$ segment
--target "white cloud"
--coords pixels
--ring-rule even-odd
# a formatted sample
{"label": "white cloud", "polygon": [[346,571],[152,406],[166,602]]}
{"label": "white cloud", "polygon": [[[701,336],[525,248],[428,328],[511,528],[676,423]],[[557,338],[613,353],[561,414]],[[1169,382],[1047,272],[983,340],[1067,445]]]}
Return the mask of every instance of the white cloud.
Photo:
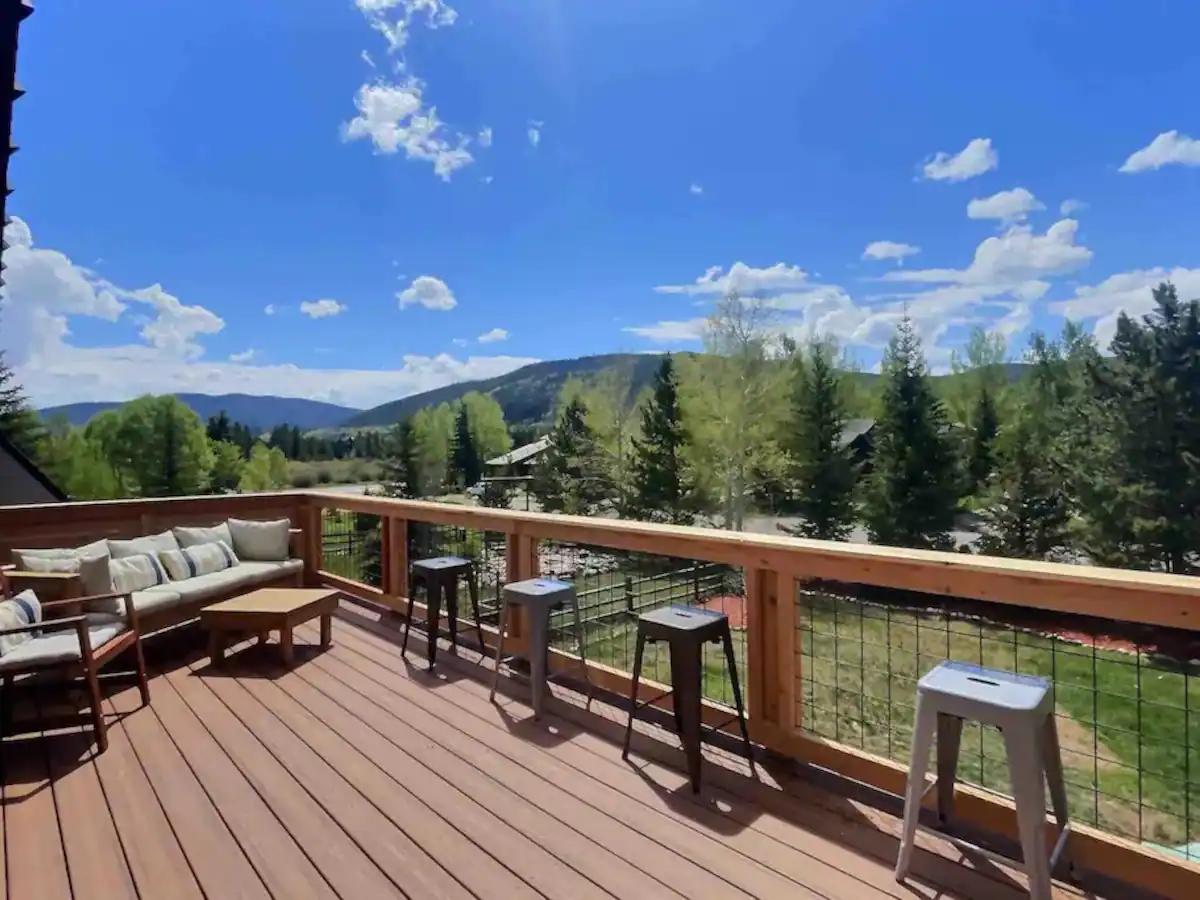
{"label": "white cloud", "polygon": [[409,287],[397,294],[401,309],[414,305],[420,306],[433,310],[439,310],[443,311],[452,309],[457,305],[457,301],[453,293],[443,280],[432,276],[423,275],[414,279]]}
{"label": "white cloud", "polygon": [[376,65],[373,59],[367,50],[364,49],[359,56],[370,68],[375,69]]}
{"label": "white cloud", "polygon": [[300,304],[300,309],[303,314],[314,319],[336,316],[346,311],[349,307],[333,299],[322,299],[315,301],[305,301]]}
{"label": "white cloud", "polygon": [[494,177],[490,175],[485,176],[480,180],[484,183],[489,185],[494,181]]}
{"label": "white cloud", "polygon": [[919,253],[921,248],[909,244],[884,240],[873,242],[867,245],[862,254],[862,260],[896,260],[902,262],[904,258]]}
{"label": "white cloud", "polygon": [[[460,133],[451,138],[435,107],[425,105],[425,84],[409,72],[406,61],[401,57],[394,64],[397,80],[388,82],[382,78],[360,85],[354,100],[359,114],[341,127],[343,140],[370,139],[377,153],[394,154],[403,149],[407,158],[431,162],[437,176],[448,181],[453,173],[475,161],[468,149],[470,138]],[[457,18],[457,12],[441,0],[357,0],[357,5],[373,28],[385,38],[390,53],[397,54],[407,46],[413,21],[420,15],[429,29],[453,25]]]}
{"label": "white cloud", "polygon": [[1175,164],[1193,167],[1200,166],[1200,140],[1181,134],[1174,129],[1160,134],[1147,146],[1131,154],[1118,171],[1125,173],[1136,173],[1155,170],[1167,165]]}
{"label": "white cloud", "polygon": [[228,359],[233,363],[246,363],[252,360],[256,354],[255,349],[248,349],[242,352],[231,354]]}
{"label": "white cloud", "polygon": [[[373,370],[303,368],[292,364],[252,365],[249,350],[222,361],[204,360],[197,338],[223,329],[221,317],[202,307],[184,304],[157,285],[134,290],[114,285],[55,250],[37,248],[25,222],[15,217],[4,233],[11,247],[5,254],[7,287],[0,308],[4,326],[0,331],[0,346],[32,399],[40,407],[87,400],[124,400],[146,393],[189,392],[299,396],[364,407],[460,381],[494,377],[539,360],[512,356],[401,356],[396,368]],[[69,320],[76,317],[110,322],[133,321],[132,311],[145,309],[138,341],[112,346],[77,347],[70,342]]]}
{"label": "white cloud", "polygon": [[477,339],[478,343],[485,344],[506,341],[509,336],[507,330],[500,328],[494,328],[482,334]]}
{"label": "white cloud", "polygon": [[542,121],[531,121],[528,128],[527,135],[529,142],[535,149],[539,146],[541,139],[541,130],[544,125]]}
{"label": "white cloud", "polygon": [[464,347],[468,346],[470,342],[466,339],[462,338],[454,338],[451,342],[454,346],[459,347]]}
{"label": "white cloud", "polygon": [[622,330],[659,343],[675,343],[699,341],[702,337],[707,320],[706,316],[687,320],[669,321],[664,321],[642,326],[625,327]]}
{"label": "white cloud", "polygon": [[695,183],[691,183],[689,189],[690,193],[695,196],[702,196],[704,193],[704,189],[702,185]]}
{"label": "white cloud", "polygon": [[477,139],[481,147],[491,147],[493,143],[493,129],[490,127],[483,127],[478,134]]}
{"label": "white cloud", "polygon": [[275,314],[277,310],[274,304],[268,304],[264,307],[263,311],[265,315],[271,316]]}
{"label": "white cloud", "polygon": [[1059,209],[1062,216],[1069,217],[1081,212],[1086,211],[1089,207],[1087,203],[1081,200],[1072,198],[1063,201],[1060,205]]}
{"label": "white cloud", "polygon": [[981,175],[998,167],[998,156],[989,138],[974,138],[959,154],[952,155],[945,152],[938,152],[923,165],[923,177],[928,180],[959,182]]}
{"label": "white cloud", "polygon": [[796,266],[789,266],[781,262],[766,268],[754,268],[739,261],[731,267],[726,274],[721,266],[712,266],[692,284],[659,286],[654,288],[657,293],[705,296],[726,294],[733,292],[748,296],[809,285],[808,273]]}
{"label": "white cloud", "polygon": [[1022,186],[1011,190],[1001,191],[989,197],[972,199],[968,204],[967,213],[969,219],[993,219],[1009,224],[1025,220],[1031,212],[1043,210],[1047,207]]}
{"label": "white cloud", "polygon": [[1076,287],[1073,298],[1049,304],[1051,312],[1082,322],[1094,321],[1093,333],[1102,348],[1106,348],[1115,334],[1117,321],[1121,312],[1136,318],[1151,312],[1154,308],[1152,290],[1164,281],[1173,282],[1183,300],[1200,299],[1200,269],[1154,267],[1115,274],[1096,285]]}

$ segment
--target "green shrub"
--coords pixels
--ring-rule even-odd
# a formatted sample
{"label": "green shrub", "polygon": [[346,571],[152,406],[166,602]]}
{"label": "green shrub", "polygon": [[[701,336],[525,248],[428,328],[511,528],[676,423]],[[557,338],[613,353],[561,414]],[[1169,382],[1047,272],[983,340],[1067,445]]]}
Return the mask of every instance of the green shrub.
{"label": "green shrub", "polygon": [[317,470],[316,477],[317,484],[327,484],[331,483],[333,479],[331,471],[327,468],[322,467]]}
{"label": "green shrub", "polygon": [[312,473],[307,471],[301,471],[293,474],[291,478],[291,483],[292,487],[299,489],[311,488],[316,483],[316,479]]}

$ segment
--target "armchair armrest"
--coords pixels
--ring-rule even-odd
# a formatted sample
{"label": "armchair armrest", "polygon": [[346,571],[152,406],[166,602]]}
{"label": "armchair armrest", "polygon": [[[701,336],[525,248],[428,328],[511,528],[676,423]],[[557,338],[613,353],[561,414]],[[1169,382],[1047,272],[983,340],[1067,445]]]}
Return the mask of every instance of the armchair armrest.
{"label": "armchair armrest", "polygon": [[82,593],[82,579],[79,573],[48,573],[19,570],[12,565],[4,567],[3,576],[12,592],[17,593],[27,589],[33,589],[40,599],[47,600],[73,599]]}
{"label": "armchair armrest", "polygon": [[0,635],[6,635],[37,632],[38,631],[62,629],[68,627],[80,628],[86,625],[87,620],[86,616],[79,615],[63,618],[46,620],[42,622],[24,626],[17,626],[10,628],[0,629]]}

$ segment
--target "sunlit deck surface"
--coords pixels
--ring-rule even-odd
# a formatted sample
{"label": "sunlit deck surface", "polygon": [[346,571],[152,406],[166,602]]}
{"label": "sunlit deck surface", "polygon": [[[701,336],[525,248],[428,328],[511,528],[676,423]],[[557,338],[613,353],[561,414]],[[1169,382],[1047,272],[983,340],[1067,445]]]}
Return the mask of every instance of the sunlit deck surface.
{"label": "sunlit deck surface", "polygon": [[[196,898],[537,898],[874,898],[953,897],[965,900],[1017,900],[1021,878],[981,860],[969,861],[942,841],[924,836],[909,887],[892,880],[897,818],[773,770],[752,781],[743,762],[706,749],[705,788],[698,798],[686,787],[682,756],[670,736],[648,725],[638,736],[632,765],[620,760],[622,712],[557,687],[551,713],[535,724],[516,680],[495,706],[487,700],[491,669],[468,650],[457,659],[440,653],[437,675],[425,674],[423,657],[407,668],[399,654],[397,620],[344,604],[331,650],[321,655],[297,646],[298,666],[283,672],[264,648],[247,647],[219,672],[210,668],[197,640],[164,639],[191,649],[190,657],[158,648],[151,707],[139,709],[136,690],[109,686],[110,750],[96,758],[90,734],[71,731],[5,741],[3,760],[4,879],[9,900]],[[297,641],[317,641],[316,624],[298,631]],[[1084,896],[1061,887],[1056,897]]]}

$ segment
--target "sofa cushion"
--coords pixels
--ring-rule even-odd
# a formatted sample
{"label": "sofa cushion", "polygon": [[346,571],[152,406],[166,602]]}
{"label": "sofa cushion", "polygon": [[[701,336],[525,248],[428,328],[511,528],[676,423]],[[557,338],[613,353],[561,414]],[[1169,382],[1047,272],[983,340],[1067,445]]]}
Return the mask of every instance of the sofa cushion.
{"label": "sofa cushion", "polygon": [[189,527],[181,526],[173,528],[173,533],[181,547],[185,548],[200,544],[206,544],[220,541],[231,547],[235,546],[227,522],[211,527]]}
{"label": "sofa cushion", "polygon": [[180,594],[182,602],[187,603],[203,601],[249,588],[261,580],[252,572],[247,570],[243,564],[230,569],[198,576],[182,581],[172,582],[172,588]]}
{"label": "sofa cushion", "polygon": [[80,560],[79,573],[83,595],[96,595],[109,593],[112,589],[107,563],[109,556],[108,542],[104,539],[76,548],[16,549],[12,551],[13,562],[18,570],[34,572],[70,572],[70,560]]}
{"label": "sofa cushion", "polygon": [[166,583],[168,579],[165,569],[155,556],[149,553],[112,559],[109,564],[112,580],[113,591],[127,593],[140,591]]}
{"label": "sofa cushion", "polygon": [[264,521],[244,520],[230,518],[227,523],[233,540],[233,548],[239,559],[253,561],[286,561],[289,556],[291,522],[287,519]]}
{"label": "sofa cushion", "polygon": [[133,604],[139,615],[155,612],[180,604],[182,600],[181,594],[169,584],[167,584],[132,593]]}
{"label": "sofa cushion", "polygon": [[[25,590],[8,599],[0,601],[0,629],[14,628],[37,624],[42,621],[42,613],[41,604],[32,590]],[[0,657],[5,656],[36,637],[36,632],[23,632],[12,634],[0,635]]]}
{"label": "sofa cushion", "polygon": [[171,531],[165,531],[157,534],[127,540],[109,539],[107,543],[110,555],[115,559],[139,555],[150,554],[156,556],[160,552],[179,549],[179,544],[174,535]]}
{"label": "sofa cushion", "polygon": [[296,559],[269,562],[253,561],[243,561],[236,567],[257,583],[279,580],[289,575],[293,575],[303,570],[303,561]]}
{"label": "sofa cushion", "polygon": [[[0,672],[13,668],[36,664],[49,664],[83,659],[76,628],[70,627],[44,631],[40,636],[24,643],[0,657]],[[87,632],[89,642],[93,650],[102,646],[125,631],[127,626],[123,622],[113,619],[97,619],[89,622]]]}
{"label": "sofa cushion", "polygon": [[212,543],[196,544],[173,551],[163,551],[158,558],[165,568],[172,581],[178,581],[231,568],[239,563],[230,546],[221,540]]}

